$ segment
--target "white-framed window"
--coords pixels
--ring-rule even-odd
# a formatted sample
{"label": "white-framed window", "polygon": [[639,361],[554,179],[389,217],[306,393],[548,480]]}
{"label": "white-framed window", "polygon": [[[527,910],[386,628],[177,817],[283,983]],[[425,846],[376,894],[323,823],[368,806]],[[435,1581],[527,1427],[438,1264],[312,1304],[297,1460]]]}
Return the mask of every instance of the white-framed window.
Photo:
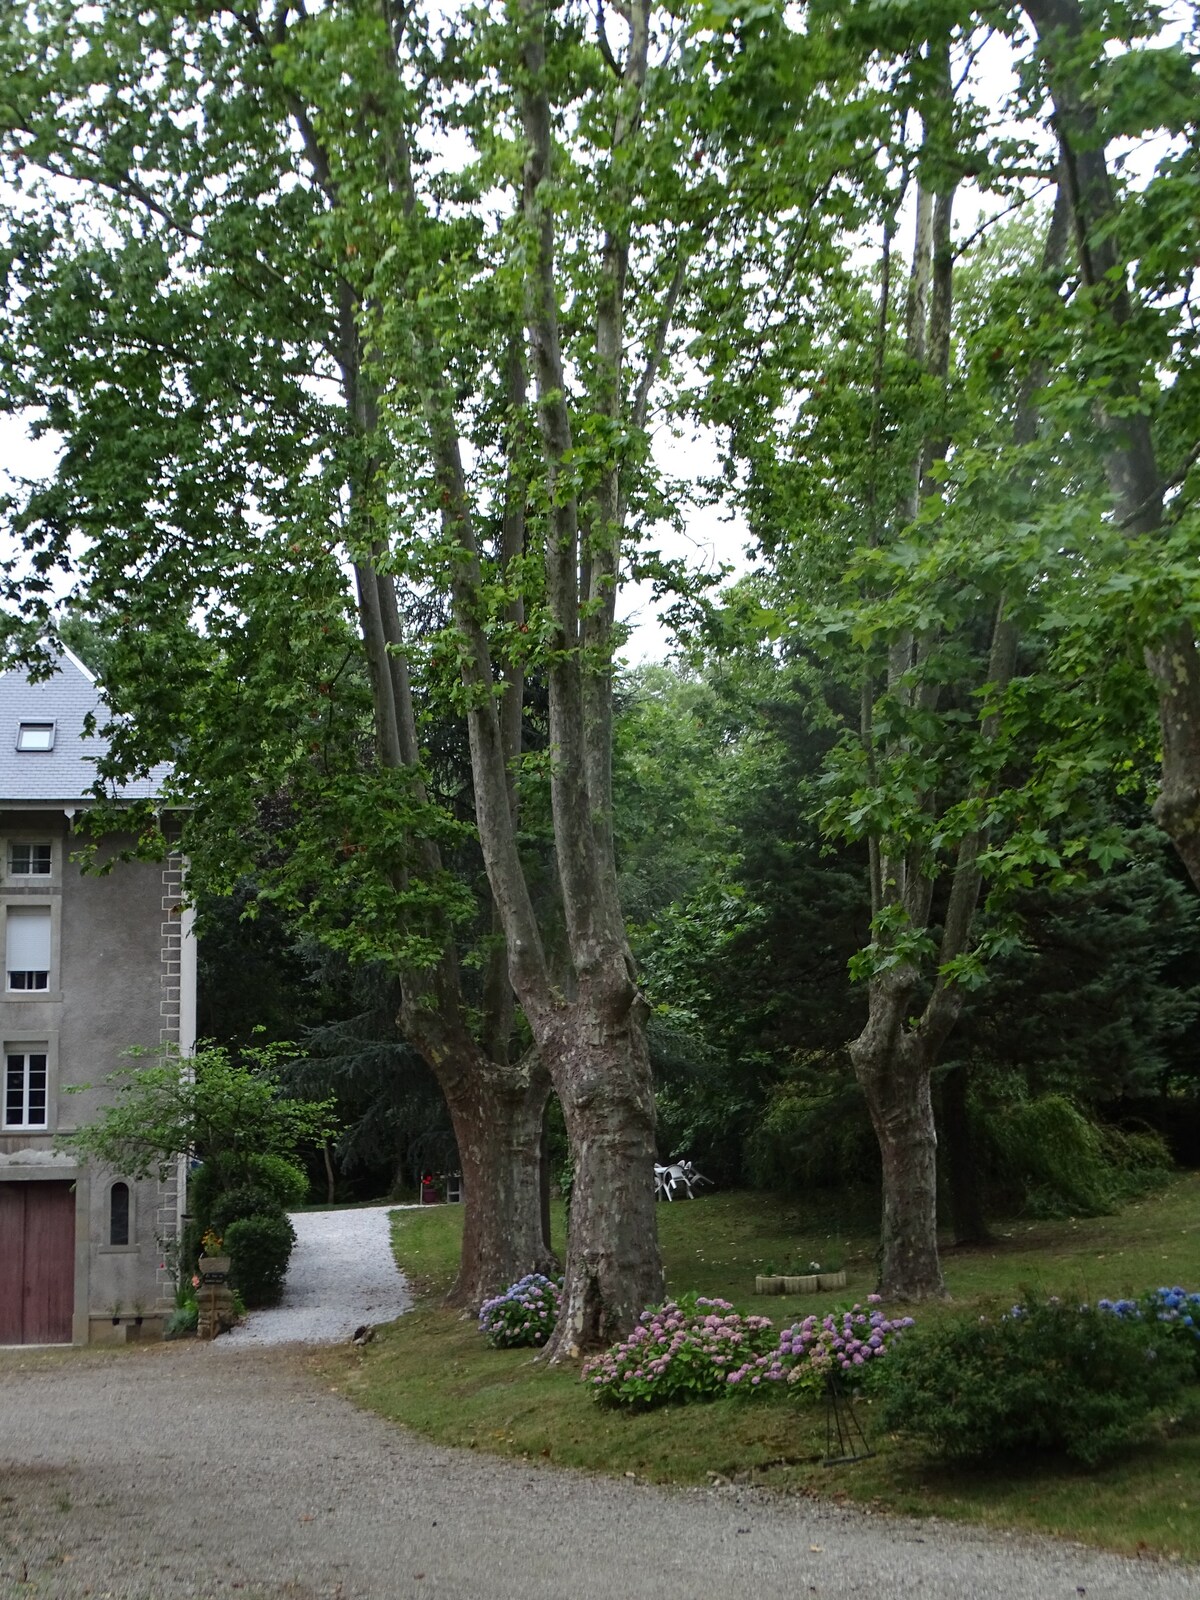
{"label": "white-framed window", "polygon": [[17,735],[16,749],[21,752],[47,752],[53,750],[55,735],[55,722],[49,721],[24,720],[19,723]]}
{"label": "white-framed window", "polygon": [[36,992],[48,990],[52,947],[52,914],[50,906],[8,906],[6,920],[6,986],[9,992]]}
{"label": "white-framed window", "polygon": [[7,849],[8,876],[12,877],[31,878],[47,878],[51,876],[53,865],[53,847],[49,841],[10,840]]}
{"label": "white-framed window", "polygon": [[49,1128],[49,1048],[47,1043],[22,1043],[5,1046],[3,1096],[0,1106],[0,1117],[4,1129],[45,1130]]}

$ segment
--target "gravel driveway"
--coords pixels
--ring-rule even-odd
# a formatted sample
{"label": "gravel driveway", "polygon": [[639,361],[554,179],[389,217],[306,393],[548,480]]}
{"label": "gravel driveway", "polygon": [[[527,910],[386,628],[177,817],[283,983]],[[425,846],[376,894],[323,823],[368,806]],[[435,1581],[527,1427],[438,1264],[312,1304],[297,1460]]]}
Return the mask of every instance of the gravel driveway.
{"label": "gravel driveway", "polygon": [[437,1595],[462,1600],[682,1600],[711,1595],[750,1600],[912,1596],[927,1600],[1162,1600],[1200,1596],[1196,1569],[1119,1560],[1074,1547],[876,1517],[802,1500],[781,1500],[736,1489],[676,1491],[531,1467],[439,1448],[356,1408],[314,1380],[296,1349],[221,1351],[219,1343],[132,1347],[126,1351],[0,1356],[0,1597],[4,1600],[213,1600],[400,1600]]}
{"label": "gravel driveway", "polygon": [[733,1488],[677,1491],[526,1466],[437,1447],[354,1407],[314,1376],[298,1343],[342,1339],[359,1321],[385,1321],[407,1307],[409,1297],[387,1246],[386,1208],[297,1216],[300,1239],[283,1304],[215,1343],[133,1346],[121,1351],[0,1352],[0,1600],[407,1600],[435,1595],[460,1600],[683,1600],[710,1595],[749,1600],[912,1596],[930,1600],[1200,1600],[1200,1572],[1168,1564],[1129,1562],[1057,1543],[998,1536],[931,1522],[918,1524]]}
{"label": "gravel driveway", "polygon": [[297,1237],[280,1306],[250,1313],[244,1322],[216,1342],[213,1349],[220,1351],[286,1343],[336,1343],[348,1337],[359,1325],[390,1322],[410,1308],[413,1301],[391,1251],[389,1212],[409,1208],[388,1205],[323,1212],[303,1212],[290,1214]]}

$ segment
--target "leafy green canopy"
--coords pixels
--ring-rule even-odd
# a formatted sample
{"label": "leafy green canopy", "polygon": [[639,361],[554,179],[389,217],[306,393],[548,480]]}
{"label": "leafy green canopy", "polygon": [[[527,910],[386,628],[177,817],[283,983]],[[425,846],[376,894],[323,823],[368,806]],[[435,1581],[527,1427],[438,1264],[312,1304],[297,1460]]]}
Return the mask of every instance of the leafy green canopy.
{"label": "leafy green canopy", "polygon": [[[63,1137],[63,1145],[135,1179],[155,1173],[162,1181],[176,1156],[192,1152],[203,1159],[275,1156],[294,1158],[304,1145],[321,1144],[336,1132],[332,1097],[317,1101],[290,1099],[281,1092],[277,1069],[294,1048],[281,1044],[242,1048],[236,1063],[224,1048],[209,1044],[186,1059],[172,1052],[161,1053],[155,1065],[123,1067],[103,1080],[111,1101],[94,1121]],[[135,1058],[149,1052],[130,1051]]]}
{"label": "leafy green canopy", "polygon": [[[913,966],[927,983],[980,984],[988,958],[1014,946],[1001,909],[1036,882],[1066,885],[1118,860],[1122,842],[1091,802],[1096,783],[1115,773],[1129,788],[1152,792],[1157,736],[1141,652],[1181,617],[1200,614],[1196,559],[1194,408],[1196,328],[1189,287],[1195,253],[1196,121],[1178,86],[1195,80],[1195,32],[1169,39],[1157,14],[1088,6],[1079,50],[1105,140],[1162,128],[1178,136],[1147,181],[1120,181],[1118,226],[1136,281],[1135,312],[1118,331],[1102,325],[1067,253],[1059,267],[1043,251],[1045,197],[1056,181],[1056,151],[1043,122],[1047,63],[1018,25],[1000,24],[991,49],[1006,35],[1016,88],[1002,106],[971,71],[983,19],[959,7],[813,8],[859,58],[881,130],[878,180],[857,190],[872,222],[858,256],[829,261],[816,299],[760,246],[739,259],[739,275],[707,296],[706,339],[696,348],[712,381],[696,390],[696,407],[727,439],[727,477],[763,552],[766,577],[746,584],[721,625],[727,635],[767,632],[811,665],[843,734],[826,763],[825,827],[833,838],[866,843],[882,864],[946,886],[968,844],[991,901],[980,938],[940,942],[941,888],[929,914],[877,881],[873,937],[855,966],[863,979]],[[1137,542],[1112,514],[1110,432],[1141,411],[1150,416],[1173,493],[1162,537]],[[921,275],[897,260],[908,247],[914,188],[945,201],[969,181],[1016,220],[956,225]],[[915,335],[938,272],[953,279],[954,316],[944,373],[931,371]],[[990,655],[998,616],[1019,640],[1013,668],[1000,683]],[[937,85],[941,52],[954,75]]]}

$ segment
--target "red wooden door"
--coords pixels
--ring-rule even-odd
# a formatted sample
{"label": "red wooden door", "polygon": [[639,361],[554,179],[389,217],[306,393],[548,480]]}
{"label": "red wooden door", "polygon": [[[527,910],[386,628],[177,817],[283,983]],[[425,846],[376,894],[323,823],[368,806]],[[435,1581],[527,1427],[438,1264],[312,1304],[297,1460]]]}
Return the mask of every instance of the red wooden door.
{"label": "red wooden door", "polygon": [[25,1257],[25,1212],[24,1191],[29,1184],[0,1183],[0,1344],[18,1344],[23,1342],[24,1261]]}
{"label": "red wooden door", "polygon": [[0,1344],[71,1343],[74,1294],[75,1222],[75,1187],[69,1183],[31,1181],[24,1183],[0,1183]]}

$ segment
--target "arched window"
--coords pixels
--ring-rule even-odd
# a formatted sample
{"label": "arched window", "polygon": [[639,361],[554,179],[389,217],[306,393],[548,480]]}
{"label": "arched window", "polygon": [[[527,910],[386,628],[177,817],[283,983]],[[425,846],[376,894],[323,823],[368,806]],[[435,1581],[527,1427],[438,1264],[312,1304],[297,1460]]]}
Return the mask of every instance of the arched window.
{"label": "arched window", "polygon": [[110,1209],[109,1244],[115,1246],[127,1246],[130,1242],[130,1188],[125,1182],[114,1182],[110,1192]]}

